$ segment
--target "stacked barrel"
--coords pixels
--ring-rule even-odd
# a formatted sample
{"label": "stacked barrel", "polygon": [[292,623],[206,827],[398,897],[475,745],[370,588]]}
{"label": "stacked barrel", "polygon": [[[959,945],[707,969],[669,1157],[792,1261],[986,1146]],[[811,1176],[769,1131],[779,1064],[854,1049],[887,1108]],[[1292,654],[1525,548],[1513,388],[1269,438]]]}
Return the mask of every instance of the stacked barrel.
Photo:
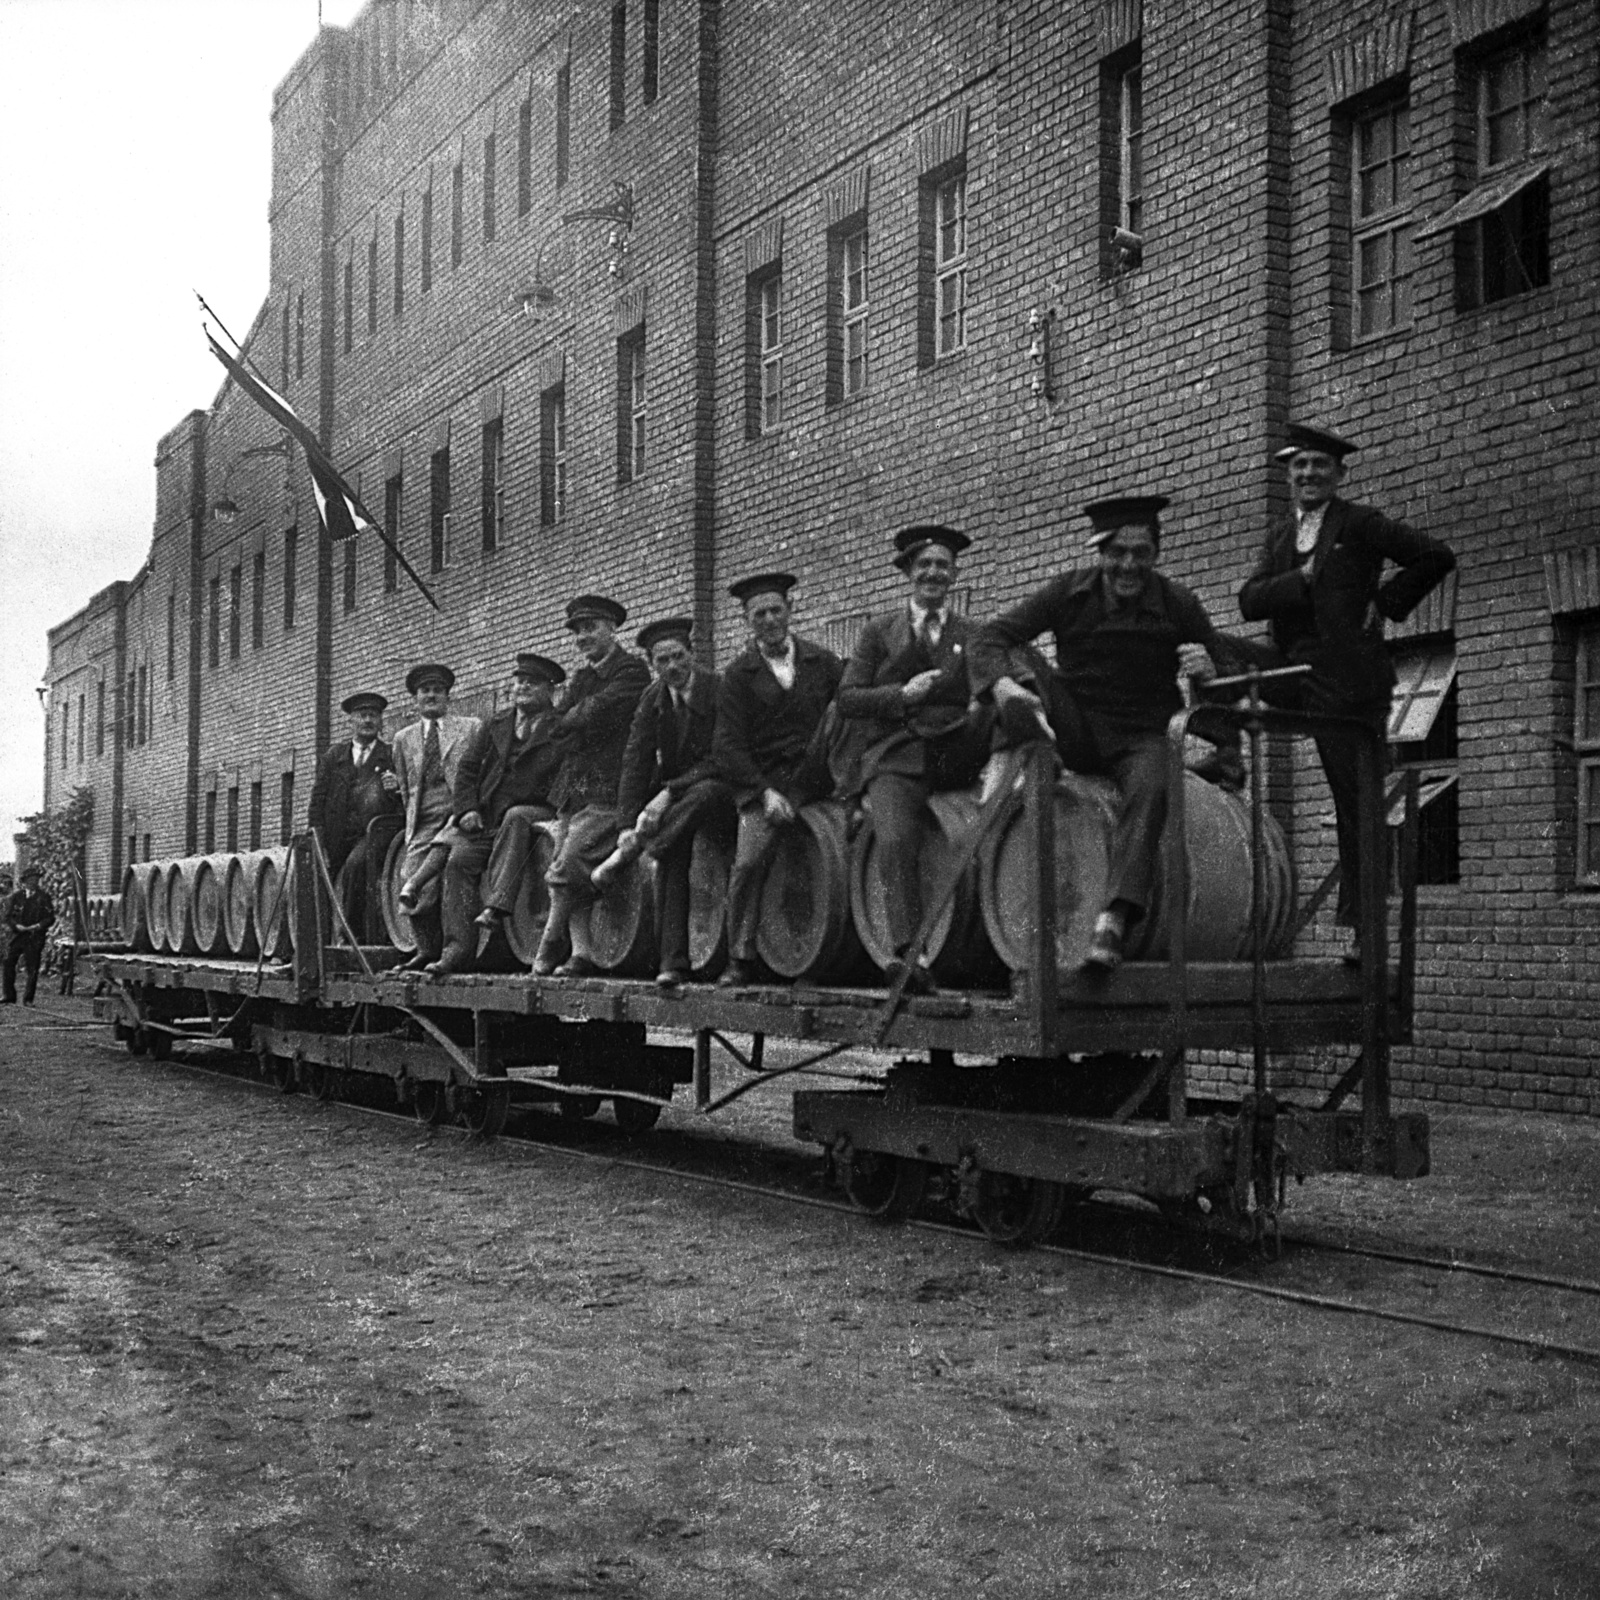
{"label": "stacked barrel", "polygon": [[286,959],[291,950],[285,890],[288,850],[280,848],[242,853],[221,853],[131,864],[125,872],[119,904],[120,935],[130,949],[167,954],[215,957]]}

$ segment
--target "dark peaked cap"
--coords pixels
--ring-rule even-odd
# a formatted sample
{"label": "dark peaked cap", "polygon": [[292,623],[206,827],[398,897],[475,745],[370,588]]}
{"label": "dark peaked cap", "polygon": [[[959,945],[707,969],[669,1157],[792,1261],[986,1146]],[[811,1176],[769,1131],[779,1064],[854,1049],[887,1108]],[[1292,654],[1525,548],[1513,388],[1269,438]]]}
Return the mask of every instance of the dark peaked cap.
{"label": "dark peaked cap", "polygon": [[1090,519],[1094,530],[1088,541],[1089,548],[1098,549],[1119,529],[1130,526],[1139,526],[1150,530],[1158,545],[1160,536],[1159,513],[1171,503],[1167,497],[1159,495],[1106,497],[1085,505],[1084,512]]}
{"label": "dark peaked cap", "polygon": [[364,710],[374,710],[381,713],[387,706],[388,702],[384,695],[372,691],[361,691],[350,695],[341,702],[341,709],[348,714]]}
{"label": "dark peaked cap", "polygon": [[566,627],[572,630],[578,622],[589,619],[597,619],[609,622],[613,627],[620,626],[627,618],[626,608],[608,597],[596,595],[581,595],[568,602],[566,609]]}
{"label": "dark peaked cap", "polygon": [[752,575],[739,580],[729,586],[728,593],[745,605],[755,595],[765,593],[776,593],[785,598],[798,581],[793,575],[779,572]]}
{"label": "dark peaked cap", "polygon": [[684,617],[671,617],[652,621],[639,631],[636,642],[639,648],[647,653],[652,649],[655,643],[667,638],[681,638],[687,645],[691,640],[693,625],[692,619]]}
{"label": "dark peaked cap", "polygon": [[566,674],[561,665],[550,658],[533,652],[518,652],[512,668],[513,676],[541,678],[553,686],[565,682]]}
{"label": "dark peaked cap", "polygon": [[971,539],[957,530],[943,525],[919,524],[902,529],[895,536],[896,554],[892,563],[905,572],[924,549],[932,544],[942,545],[955,557],[971,545]]}
{"label": "dark peaked cap", "polygon": [[414,695],[418,692],[419,685],[431,677],[443,678],[447,692],[452,689],[456,680],[454,672],[448,666],[438,663],[423,663],[415,666],[407,673],[406,686],[408,692]]}
{"label": "dark peaked cap", "polygon": [[1326,454],[1338,461],[1358,450],[1358,446],[1330,432],[1291,421],[1285,431],[1286,445],[1275,453],[1275,459],[1287,460],[1300,451],[1314,451]]}

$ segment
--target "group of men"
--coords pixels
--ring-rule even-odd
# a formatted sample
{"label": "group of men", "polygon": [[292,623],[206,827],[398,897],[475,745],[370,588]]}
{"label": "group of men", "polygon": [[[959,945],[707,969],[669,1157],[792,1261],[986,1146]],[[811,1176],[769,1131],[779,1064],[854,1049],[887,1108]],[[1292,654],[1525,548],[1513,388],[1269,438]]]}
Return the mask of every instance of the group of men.
{"label": "group of men", "polygon": [[[1198,598],[1158,570],[1162,496],[1123,496],[1085,507],[1093,528],[1085,561],[981,626],[953,611],[949,599],[968,536],[944,525],[916,524],[896,534],[892,559],[906,580],[903,600],[866,624],[848,662],[792,629],[792,574],[764,572],[734,582],[750,641],[720,675],[697,663],[690,619],[662,617],[637,633],[637,655],[618,639],[628,612],[609,596],[578,596],[564,616],[581,661],[569,680],[559,663],[529,651],[515,657],[510,706],[487,721],[449,714],[453,672],[438,662],[415,666],[406,679],[419,715],[389,747],[380,740],[382,696],[350,696],[353,736],[323,757],[310,811],[333,865],[364,869],[368,822],[383,810],[401,815],[407,838],[405,904],[419,939],[413,965],[441,975],[470,968],[482,938],[509,914],[539,824],[553,834],[548,915],[532,971],[580,977],[595,972],[588,909],[629,858],[644,852],[657,862],[658,986],[670,993],[689,979],[689,866],[695,834],[708,827],[732,842],[724,985],[757,982],[759,893],[768,862],[802,806],[844,786],[872,815],[894,952],[884,977],[917,994],[937,987],[921,950],[920,840],[929,795],[972,785],[994,748],[1049,736],[1067,769],[1111,776],[1121,795],[1107,896],[1085,964],[1109,973],[1148,906],[1166,811],[1166,728],[1190,683],[1203,693],[1221,661],[1308,666],[1275,690],[1277,701],[1345,719],[1316,740],[1334,797],[1342,880],[1337,920],[1354,929],[1360,919],[1355,744],[1385,723],[1394,678],[1379,619],[1402,619],[1455,565],[1449,547],[1336,494],[1353,444],[1321,430],[1291,424],[1283,450],[1294,516],[1270,534],[1239,599],[1243,618],[1269,623],[1270,645],[1219,635]],[[1236,735],[1219,734],[1220,768],[1238,765]],[[1043,633],[1054,635],[1054,666],[1029,647]]]}

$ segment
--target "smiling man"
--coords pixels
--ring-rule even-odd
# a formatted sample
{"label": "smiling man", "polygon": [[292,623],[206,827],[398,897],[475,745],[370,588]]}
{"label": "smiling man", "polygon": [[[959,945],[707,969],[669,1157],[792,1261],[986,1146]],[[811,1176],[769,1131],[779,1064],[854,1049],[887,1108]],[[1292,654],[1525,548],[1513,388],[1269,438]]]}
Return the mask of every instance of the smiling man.
{"label": "smiling man", "polygon": [[[1072,771],[1113,777],[1121,797],[1111,857],[1106,906],[1097,921],[1085,967],[1108,973],[1120,964],[1126,936],[1148,908],[1166,810],[1166,723],[1183,706],[1179,677],[1205,682],[1215,675],[1213,661],[1221,643],[1201,603],[1190,591],[1156,571],[1164,496],[1131,496],[1099,500],[1084,508],[1095,529],[1089,543],[1097,561],[1048,582],[1019,606],[982,626],[973,643],[970,668],[977,693],[991,692],[1001,724],[1013,737],[1037,737],[1039,712],[1046,714],[1064,765]],[[1048,630],[1054,635],[1057,666],[1028,684],[1012,674],[1011,654]]]}

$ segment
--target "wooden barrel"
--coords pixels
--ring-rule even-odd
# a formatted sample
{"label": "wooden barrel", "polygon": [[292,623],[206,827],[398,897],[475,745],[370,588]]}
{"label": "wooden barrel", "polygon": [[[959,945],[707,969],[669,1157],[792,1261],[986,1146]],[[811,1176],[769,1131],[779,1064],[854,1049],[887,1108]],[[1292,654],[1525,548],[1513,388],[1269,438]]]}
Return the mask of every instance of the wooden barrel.
{"label": "wooden barrel", "polygon": [[417,950],[417,940],[408,916],[398,903],[399,894],[404,884],[404,868],[406,849],[405,833],[401,831],[393,838],[385,855],[380,888],[380,900],[385,927],[391,944],[403,953],[412,954]]}
{"label": "wooden barrel", "polygon": [[193,923],[192,907],[195,882],[202,856],[178,858],[167,865],[166,872],[165,950],[172,954],[194,954],[198,950]]}
{"label": "wooden barrel", "polygon": [[251,922],[258,950],[266,960],[279,961],[287,959],[292,951],[292,924],[287,892],[288,852],[286,847],[277,847],[246,859],[254,862],[247,869],[251,890]]}
{"label": "wooden barrel", "polygon": [[159,870],[155,862],[142,862],[129,865],[125,870],[119,906],[120,927],[123,940],[130,950],[145,951],[152,948],[149,917],[150,901]]}
{"label": "wooden barrel", "polygon": [[553,853],[554,822],[536,824],[532,831],[529,858],[515,892],[512,904],[502,926],[507,943],[517,960],[525,966],[530,966],[538,951],[549,909],[549,896],[545,878]]}
{"label": "wooden barrel", "polygon": [[649,976],[655,971],[655,863],[648,857],[638,856],[609,882],[605,892],[590,904],[588,914],[592,958],[603,971],[619,976]]}
{"label": "wooden barrel", "polygon": [[147,922],[151,948],[158,953],[166,953],[169,949],[167,935],[168,873],[172,863],[168,860],[151,864],[152,874],[147,895]]}
{"label": "wooden barrel", "polygon": [[[925,946],[924,959],[942,982],[977,987],[1002,981],[1005,970],[993,950],[982,916],[976,860],[970,855],[958,878],[955,892],[933,926]],[[964,848],[980,807],[975,793],[964,791],[932,795],[924,813],[918,875],[925,912],[947,884],[954,860]],[[882,970],[896,955],[888,914],[888,889],[881,872],[875,831],[870,815],[857,832],[851,855],[850,896],[856,931],[869,958]]]}
{"label": "wooden barrel", "polygon": [[759,958],[779,977],[819,982],[842,981],[866,975],[866,962],[850,911],[848,809],[840,803],[828,801],[802,807],[796,824],[784,829],[761,888],[756,942]]}
{"label": "wooden barrel", "polygon": [[[1194,962],[1250,959],[1251,881],[1249,802],[1188,773],[1184,783],[1190,886],[1186,923],[1187,955]],[[1065,773],[1055,791],[1059,970],[1076,971],[1088,949],[1096,917],[1105,906],[1118,799],[1112,780]],[[980,853],[979,886],[985,923],[997,952],[1008,967],[1018,971],[1030,965],[1034,870],[1031,838],[1020,798]],[[1295,885],[1287,845],[1275,821],[1268,815],[1264,832],[1266,876],[1263,924],[1269,957],[1276,954],[1294,913]],[[1132,959],[1163,959],[1168,952],[1173,913],[1158,865],[1151,906],[1128,940],[1125,953]]]}
{"label": "wooden barrel", "polygon": [[200,858],[194,872],[190,911],[194,942],[199,953],[212,956],[226,955],[228,951],[224,921],[224,895],[228,865],[231,858],[226,854],[214,854]]}
{"label": "wooden barrel", "polygon": [[258,952],[254,920],[254,880],[258,862],[265,857],[266,851],[231,854],[227,859],[222,892],[222,920],[225,943],[229,954],[239,958],[251,958]]}
{"label": "wooden barrel", "polygon": [[727,890],[733,851],[724,826],[698,828],[691,844],[689,886],[688,940],[691,976],[701,981],[711,981],[719,975],[727,963]]}

